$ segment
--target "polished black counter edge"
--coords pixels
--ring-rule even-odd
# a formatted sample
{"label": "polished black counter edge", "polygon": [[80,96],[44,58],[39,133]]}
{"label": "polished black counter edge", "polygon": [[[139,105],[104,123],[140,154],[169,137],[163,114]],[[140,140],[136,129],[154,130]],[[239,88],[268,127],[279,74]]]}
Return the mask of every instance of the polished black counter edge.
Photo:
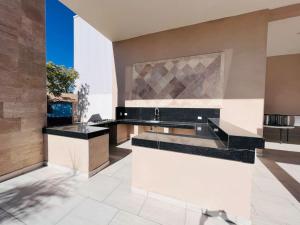
{"label": "polished black counter edge", "polygon": [[258,135],[254,133],[252,133],[240,127],[234,125],[226,121],[222,120],[218,118],[208,118],[208,123],[216,125],[218,127],[226,133],[231,136],[252,137],[250,138],[263,138]]}
{"label": "polished black counter edge", "polygon": [[218,136],[221,141],[222,141],[224,145],[228,147],[229,143],[229,135],[221,129],[215,124],[210,121],[210,119],[208,119],[208,123],[212,130],[212,132],[214,132],[216,136]]}
{"label": "polished black counter edge", "polygon": [[154,122],[145,120],[129,119],[120,119],[119,120],[115,120],[105,121],[96,123],[92,123],[88,124],[91,126],[95,126],[97,127],[114,125],[119,124],[128,124],[135,125],[154,126],[160,126],[173,128],[194,129],[197,124],[198,123],[192,122],[188,123],[188,122],[166,121],[164,121]]}
{"label": "polished black counter edge", "polygon": [[[260,137],[256,137],[236,136],[232,134],[229,130],[224,131],[221,126],[219,128],[217,121],[220,119],[208,118],[207,124],[211,127],[213,133],[222,141],[225,146],[229,148],[240,149],[250,149],[254,150],[256,148],[264,148],[264,143],[265,143],[264,139]],[[118,124],[144,125],[145,126],[154,126],[174,128],[191,129],[195,129],[199,126],[204,123],[188,122],[166,121],[153,122],[144,120],[130,119],[118,119],[120,120],[109,121],[105,121],[97,123],[91,126],[106,126]],[[238,129],[245,132],[242,128],[235,127],[235,134]]]}
{"label": "polished black counter edge", "polygon": [[140,139],[132,137],[132,145],[137,146],[149,148],[153,149],[170,151],[175,152],[202,156],[223,159],[237,161],[245,163],[254,164],[255,160],[255,151],[246,149],[247,150],[241,149],[223,149],[213,148],[198,146],[194,146],[182,144],[163,142],[159,142],[151,140]]}
{"label": "polished black counter edge", "polygon": [[[235,126],[228,123],[230,126],[234,128],[234,131],[230,132],[232,131],[227,127],[225,130],[221,125],[220,127],[220,119],[208,118],[208,123],[211,127],[215,133],[220,139],[228,148],[247,149],[251,149],[253,150],[257,148],[264,148],[265,144],[265,141],[263,137],[259,137],[259,136],[255,134],[251,134],[250,132],[246,131],[241,128]],[[249,136],[245,136],[245,134],[249,134]],[[240,132],[241,135],[239,135],[239,130]]]}
{"label": "polished black counter edge", "polygon": [[99,128],[99,130],[87,133],[83,133],[74,131],[66,130],[55,129],[55,127],[51,127],[47,128],[43,128],[43,133],[48,134],[60,136],[68,137],[72,138],[83,139],[87,140],[92,138],[104,135],[109,133],[109,129],[107,128]]}

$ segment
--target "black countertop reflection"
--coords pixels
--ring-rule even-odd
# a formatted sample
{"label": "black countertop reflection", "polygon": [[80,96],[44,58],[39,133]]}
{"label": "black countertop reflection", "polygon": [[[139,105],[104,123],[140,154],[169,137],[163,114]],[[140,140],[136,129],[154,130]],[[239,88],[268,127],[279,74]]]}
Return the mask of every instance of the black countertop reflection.
{"label": "black countertop reflection", "polygon": [[212,135],[210,136],[201,137],[196,135],[194,136],[186,135],[172,134],[149,132],[145,132],[132,138],[132,145],[136,146],[145,147],[145,149],[154,150],[163,150],[181,153],[196,155],[215,158],[230,160],[253,164],[255,160],[255,151],[247,149],[239,149],[229,148],[223,144],[221,140]]}
{"label": "black countertop reflection", "polygon": [[221,129],[230,136],[236,136],[247,137],[262,138],[262,137],[256,134],[250,132],[246,130],[236,126],[228,122],[221,120],[218,118],[208,118],[208,122],[212,122],[214,124],[219,128]]}
{"label": "black countertop reflection", "polygon": [[83,139],[88,139],[99,136],[109,133],[109,129],[107,128],[91,126],[83,124],[77,124],[73,125],[56,127],[43,128],[43,133],[61,136],[76,138]]}

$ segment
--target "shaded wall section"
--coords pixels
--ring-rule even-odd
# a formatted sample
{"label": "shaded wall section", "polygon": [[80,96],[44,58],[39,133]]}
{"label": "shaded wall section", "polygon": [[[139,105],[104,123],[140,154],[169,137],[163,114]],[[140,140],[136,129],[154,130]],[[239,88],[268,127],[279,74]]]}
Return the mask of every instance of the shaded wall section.
{"label": "shaded wall section", "polygon": [[299,102],[300,96],[300,54],[293,54],[291,55],[285,55],[268,57],[267,60],[266,90],[265,101],[265,113],[270,114],[279,114],[296,115],[300,115],[300,106]]}
{"label": "shaded wall section", "polygon": [[2,175],[37,164],[43,161],[44,157],[43,150],[43,141],[42,128],[45,124],[46,118],[46,82],[45,59],[45,31],[44,0],[1,0],[0,3],[0,175]]}
{"label": "shaded wall section", "polygon": [[[266,64],[266,53],[267,25],[269,17],[269,10],[264,10],[238,16],[226,18],[194,25],[147,35],[131,39],[113,43],[116,68],[118,91],[118,105],[125,105],[127,89],[129,85],[131,77],[127,74],[133,64],[137,63],[181,57],[219,52],[224,52],[225,56],[224,75],[224,97],[215,101],[221,109],[221,118],[242,127],[246,123],[245,128],[256,133],[260,131],[262,127],[264,100]],[[188,105],[191,104],[195,106],[208,107],[212,104],[206,105],[207,100],[203,99],[195,99],[195,101],[189,101]],[[178,107],[183,106],[181,100],[179,104],[172,102],[171,107]],[[139,106],[138,102],[135,106]]]}

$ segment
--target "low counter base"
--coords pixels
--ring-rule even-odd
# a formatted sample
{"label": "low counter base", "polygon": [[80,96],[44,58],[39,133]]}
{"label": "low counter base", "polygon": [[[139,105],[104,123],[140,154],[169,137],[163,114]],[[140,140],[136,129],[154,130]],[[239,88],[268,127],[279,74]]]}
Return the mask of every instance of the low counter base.
{"label": "low counter base", "polygon": [[109,135],[107,134],[92,138],[87,140],[75,138],[47,134],[48,160],[48,164],[68,168],[76,173],[84,174],[89,177],[104,168],[109,162]]}
{"label": "low counter base", "polygon": [[177,201],[199,206],[199,208],[211,210],[223,210],[230,215],[236,215],[234,216],[248,222],[242,224],[250,224],[251,192],[253,168],[253,164],[250,164],[208,157],[167,151],[136,146],[133,147],[132,188],[148,194],[153,193],[177,200]]}

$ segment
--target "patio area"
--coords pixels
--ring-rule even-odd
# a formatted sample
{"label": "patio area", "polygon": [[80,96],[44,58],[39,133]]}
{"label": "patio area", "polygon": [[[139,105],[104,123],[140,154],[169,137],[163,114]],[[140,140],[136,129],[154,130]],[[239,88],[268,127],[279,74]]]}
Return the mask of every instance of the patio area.
{"label": "patio area", "polygon": [[[202,215],[201,209],[191,205],[186,205],[167,199],[162,199],[154,194],[146,195],[131,192],[130,184],[131,178],[131,153],[121,160],[113,164],[88,180],[57,169],[45,167],[4,182],[0,183],[0,224],[11,225],[27,224],[34,225],[46,225],[50,224],[69,225],[92,225],[96,224],[103,225],[107,224],[114,225],[213,225],[231,224],[228,219],[227,223],[220,217],[209,217]],[[254,225],[295,225],[300,224],[300,215],[299,193],[300,168],[295,159],[295,155],[291,155],[292,162],[285,156],[285,162],[276,163],[276,152],[269,152],[265,158],[257,158],[255,169],[252,202],[252,217]],[[130,142],[126,142],[118,147],[131,149]]]}

